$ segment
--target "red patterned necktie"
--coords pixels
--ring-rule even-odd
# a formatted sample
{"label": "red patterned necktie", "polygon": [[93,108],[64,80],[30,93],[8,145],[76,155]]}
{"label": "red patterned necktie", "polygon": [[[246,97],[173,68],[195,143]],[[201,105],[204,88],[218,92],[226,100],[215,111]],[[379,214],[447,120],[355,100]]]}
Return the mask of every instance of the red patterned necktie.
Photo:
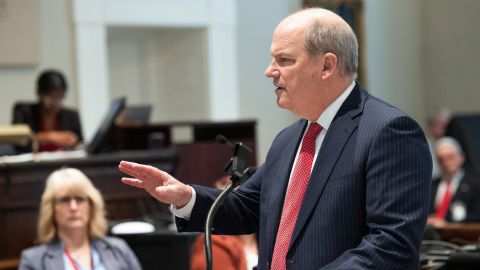
{"label": "red patterned necktie", "polygon": [[446,214],[447,214],[452,197],[451,188],[451,180],[448,180],[446,186],[445,191],[442,199],[437,209],[436,216],[439,219],[445,219]]}
{"label": "red patterned necktie", "polygon": [[277,270],[286,269],[286,256],[290,243],[291,238],[308,183],[310,177],[315,151],[315,141],[322,128],[317,122],[312,122],[309,126],[302,141],[301,149],[296,162],[290,182],[288,186],[276,239],[272,260],[271,270]]}

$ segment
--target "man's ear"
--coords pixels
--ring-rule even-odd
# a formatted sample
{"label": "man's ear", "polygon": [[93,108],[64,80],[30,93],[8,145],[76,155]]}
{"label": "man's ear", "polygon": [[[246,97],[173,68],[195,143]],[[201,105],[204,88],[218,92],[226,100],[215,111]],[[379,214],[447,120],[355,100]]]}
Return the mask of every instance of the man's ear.
{"label": "man's ear", "polygon": [[322,79],[324,80],[329,79],[336,71],[337,73],[337,62],[338,60],[336,55],[332,53],[326,53],[324,56],[324,63],[322,73]]}

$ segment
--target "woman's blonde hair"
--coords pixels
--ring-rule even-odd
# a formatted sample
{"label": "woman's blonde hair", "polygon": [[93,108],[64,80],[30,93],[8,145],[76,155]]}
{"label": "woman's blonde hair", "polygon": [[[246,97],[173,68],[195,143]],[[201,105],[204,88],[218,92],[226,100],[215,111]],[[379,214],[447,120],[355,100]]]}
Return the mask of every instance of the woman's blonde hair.
{"label": "woman's blonde hair", "polygon": [[62,168],[51,173],[46,181],[46,186],[41,198],[40,210],[37,229],[37,238],[38,242],[43,243],[49,242],[57,236],[57,231],[54,213],[54,209],[55,197],[59,191],[66,191],[71,194],[80,195],[87,197],[91,207],[88,229],[89,236],[92,238],[100,238],[106,235],[107,227],[107,223],[104,202],[101,194],[93,185],[90,179],[83,173],[79,170],[74,168]]}

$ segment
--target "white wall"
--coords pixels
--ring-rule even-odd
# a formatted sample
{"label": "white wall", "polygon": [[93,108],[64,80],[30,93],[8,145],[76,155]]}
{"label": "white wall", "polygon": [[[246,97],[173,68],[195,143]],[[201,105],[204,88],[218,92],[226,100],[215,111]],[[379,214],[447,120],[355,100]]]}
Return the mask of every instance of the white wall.
{"label": "white wall", "polygon": [[[121,83],[129,78],[121,77],[110,78],[107,41],[108,27],[149,27],[159,30],[168,28],[170,38],[162,39],[155,50],[148,41],[148,54],[145,58],[157,58],[158,66],[148,60],[149,66],[143,69],[149,71],[149,76],[155,73],[156,66],[164,71],[156,74],[163,87],[154,89],[160,91],[169,89],[158,96],[165,96],[167,104],[163,109],[175,108],[169,114],[182,119],[197,116],[190,120],[203,119],[202,115],[208,113],[206,119],[213,120],[235,120],[239,118],[235,28],[236,23],[235,0],[193,0],[159,1],[142,0],[130,1],[100,0],[73,0],[76,39],[77,70],[80,93],[79,103],[82,117],[92,120],[83,123],[87,140],[92,136],[100,121],[98,116],[104,114],[108,106],[111,91],[110,80]],[[206,34],[194,32],[186,34],[182,31],[187,28],[206,28]],[[203,96],[201,91],[190,95],[198,83],[203,90],[206,81],[208,93]],[[156,107],[160,107],[153,98],[151,104]],[[154,82],[150,85],[154,88],[161,85]],[[206,57],[205,66],[200,60]],[[195,112],[195,106],[201,108]],[[137,59],[140,63],[146,60]],[[203,51],[196,50],[207,48]],[[198,116],[194,113],[200,112]]]}
{"label": "white wall", "polygon": [[264,160],[271,143],[278,132],[299,118],[287,111],[277,107],[273,84],[271,79],[265,77],[264,72],[271,60],[270,49],[272,36],[276,26],[281,20],[293,11],[298,9],[299,7],[295,1],[281,0],[268,0],[261,1],[247,0],[237,1],[238,35],[238,50],[240,105],[240,117],[246,119],[257,119],[257,139],[258,161]]}
{"label": "white wall", "polygon": [[113,27],[108,30],[109,73],[110,97],[126,96],[128,105],[143,104],[154,104],[151,122],[193,120],[209,120],[209,107],[208,75],[206,29],[202,28],[169,29],[128,27],[124,28]]}
{"label": "white wall", "polygon": [[368,88],[373,94],[383,98],[408,113],[424,126],[429,113],[436,108],[443,107],[449,108],[453,113],[474,112],[479,112],[480,91],[477,91],[478,85],[478,65],[480,58],[478,51],[480,47],[480,17],[477,12],[480,8],[480,1],[474,0],[460,0],[456,1],[442,0],[426,0],[422,1],[410,0],[397,1],[393,0],[367,0],[365,6],[367,67],[368,71]]}
{"label": "white wall", "polygon": [[480,112],[479,74],[480,56],[480,18],[479,14],[480,8],[480,1],[474,0],[424,0],[424,7],[423,21],[424,29],[424,61],[425,91],[428,96],[427,107],[430,111],[437,107],[448,107],[454,112]]}
{"label": "white wall", "polygon": [[413,0],[369,0],[364,2],[365,18],[365,35],[367,80],[368,90],[374,95],[385,100],[404,111],[420,123],[424,121],[426,113],[426,94],[424,90],[424,65],[422,29],[422,8],[421,1]]}
{"label": "white wall", "polygon": [[27,66],[0,66],[0,125],[10,124],[11,118],[12,105],[17,101],[21,100],[32,101],[36,101],[36,80],[38,75],[43,69],[50,68],[56,68],[64,73],[70,86],[68,92],[65,102],[66,106],[77,107],[77,99],[75,69],[75,64],[73,50],[73,36],[71,20],[72,16],[71,11],[71,2],[64,0],[38,0],[40,18],[39,26],[40,36],[40,42],[39,61],[37,65]]}

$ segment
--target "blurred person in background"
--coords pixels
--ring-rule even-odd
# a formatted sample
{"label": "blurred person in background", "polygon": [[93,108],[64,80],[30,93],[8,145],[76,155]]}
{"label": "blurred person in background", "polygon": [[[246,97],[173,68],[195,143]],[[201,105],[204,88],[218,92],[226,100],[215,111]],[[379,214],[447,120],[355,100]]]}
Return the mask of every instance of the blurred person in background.
{"label": "blurred person in background", "polygon": [[83,140],[81,124],[78,113],[74,110],[63,107],[62,103],[68,88],[67,82],[63,74],[56,70],[46,70],[39,75],[37,82],[37,89],[38,103],[30,103],[20,102],[14,105],[12,124],[27,124],[35,134],[35,138],[39,146],[39,151],[53,151],[61,149],[72,149]]}
{"label": "blurred person in background", "polygon": [[42,195],[37,230],[39,245],[22,251],[19,270],[35,269],[42,270],[51,269],[80,270],[84,269],[133,270],[142,269],[136,257],[127,244],[121,239],[105,236],[107,229],[107,221],[105,217],[105,211],[103,198],[87,176],[77,169],[71,168],[63,168],[52,173],[47,179],[45,189]]}
{"label": "blurred person in background", "polygon": [[442,137],[435,142],[435,151],[437,160],[442,173],[442,176],[433,180],[432,185],[430,207],[431,214],[427,223],[436,227],[440,227],[450,222],[480,222],[480,180],[479,176],[468,170],[463,169],[464,157],[463,151],[460,145],[454,138],[448,137]]}

